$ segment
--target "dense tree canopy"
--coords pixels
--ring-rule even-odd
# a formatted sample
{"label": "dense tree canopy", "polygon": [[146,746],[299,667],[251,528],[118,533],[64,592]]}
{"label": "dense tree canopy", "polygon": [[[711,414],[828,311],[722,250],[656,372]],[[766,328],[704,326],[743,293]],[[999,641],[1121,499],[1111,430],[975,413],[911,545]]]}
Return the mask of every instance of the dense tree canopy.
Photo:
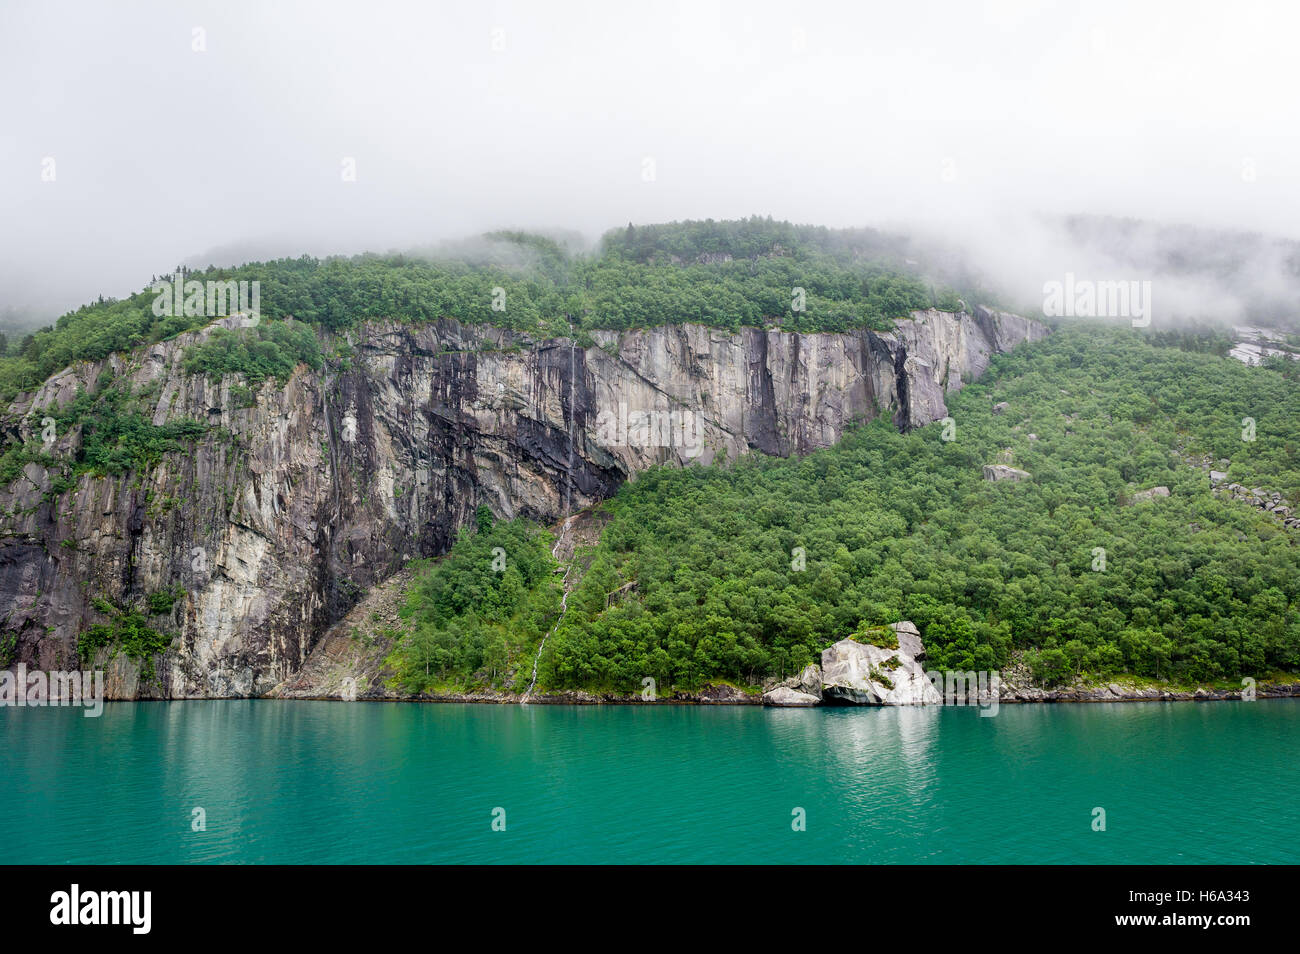
{"label": "dense tree canopy", "polygon": [[[958,308],[958,292],[926,282],[880,234],[864,230],[839,232],[755,218],[736,222],[688,222],[611,231],[594,254],[578,254],[545,237],[516,232],[492,233],[478,246],[432,256],[400,255],[284,259],[233,268],[183,272],[183,281],[259,281],[261,314],[270,319],[292,318],[333,331],[373,318],[419,321],[442,318],[499,325],[514,330],[552,336],[567,335],[571,329],[621,329],[688,322],[734,327],[778,321],[791,330],[841,330],[852,327],[889,328],[891,320],[928,307]],[[11,397],[77,360],[102,358],[115,351],[163,340],[208,323],[212,315],[155,315],[156,293],[148,288],[123,300],[103,299],[62,316],[54,325],[30,335],[8,356],[0,355],[0,397]]]}
{"label": "dense tree canopy", "polygon": [[[721,678],[747,684],[791,673],[861,627],[912,618],[922,628],[934,668],[995,669],[1023,649],[1036,675],[1047,684],[1078,672],[1210,680],[1300,667],[1300,550],[1294,533],[1255,509],[1211,495],[1206,472],[1188,462],[1194,454],[1231,459],[1230,478],[1300,496],[1300,391],[1280,373],[1208,354],[1152,346],[1132,331],[1088,325],[1065,328],[1045,341],[998,358],[986,377],[952,400],[955,440],[944,442],[939,424],[901,435],[882,419],[855,431],[837,447],[789,461],[752,455],[728,466],[651,469],[629,482],[607,506],[613,516],[542,658],[542,685],[636,691],[647,675],[668,686]],[[981,467],[1001,456],[1033,474],[1021,483],[984,481]],[[439,572],[481,574],[484,555],[461,543]],[[1170,487],[1171,497],[1135,503],[1134,492],[1157,485]],[[476,669],[452,665],[443,674],[474,683]],[[1255,441],[1242,440],[1244,417],[1255,419]],[[1010,404],[1000,416],[990,410],[999,400]],[[632,593],[611,599],[630,580]]]}
{"label": "dense tree canopy", "polygon": [[495,524],[487,507],[481,507],[475,529],[463,531],[449,558],[432,563],[417,579],[409,594],[404,614],[411,629],[390,660],[403,687],[412,693],[439,687],[454,675],[466,676],[481,671],[489,683],[499,680],[512,668],[520,679],[525,670],[531,675],[530,649],[534,648],[559,611],[559,587],[551,578],[555,564],[548,549],[550,535],[543,529],[522,521]]}

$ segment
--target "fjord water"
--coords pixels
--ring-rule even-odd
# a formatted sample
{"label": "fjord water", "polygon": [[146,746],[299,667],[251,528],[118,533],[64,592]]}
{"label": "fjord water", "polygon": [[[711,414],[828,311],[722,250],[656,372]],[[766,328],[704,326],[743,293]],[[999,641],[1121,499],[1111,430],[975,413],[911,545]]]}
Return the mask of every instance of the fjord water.
{"label": "fjord water", "polygon": [[[78,709],[0,709],[0,806],[8,863],[834,862],[838,863],[1294,863],[1300,860],[1300,703],[1292,701],[1003,706],[994,718],[957,708],[776,710],[746,707],[586,707],[246,701],[107,704],[101,718],[85,718]],[[1105,809],[1106,831],[1093,831],[1093,808]],[[791,830],[796,807],[806,812],[806,831]],[[205,811],[206,831],[192,831],[195,808]],[[497,808],[504,810],[505,831],[492,830]]]}

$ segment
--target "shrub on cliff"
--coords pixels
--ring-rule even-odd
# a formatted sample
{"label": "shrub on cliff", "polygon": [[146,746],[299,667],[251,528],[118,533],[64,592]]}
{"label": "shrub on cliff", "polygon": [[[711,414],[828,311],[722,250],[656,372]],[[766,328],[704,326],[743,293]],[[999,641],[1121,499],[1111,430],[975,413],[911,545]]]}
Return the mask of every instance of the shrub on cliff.
{"label": "shrub on cliff", "polygon": [[[263,321],[288,318],[336,331],[368,319],[423,321],[446,318],[466,323],[484,323],[544,337],[568,336],[571,327],[584,337],[593,329],[627,329],[692,321],[732,329],[775,322],[795,331],[838,331],[861,327],[885,329],[912,310],[932,307],[957,308],[958,291],[933,285],[905,261],[898,242],[868,230],[835,231],[757,218],[728,222],[678,222],[608,233],[597,250],[585,255],[545,237],[516,232],[492,233],[474,246],[437,250],[430,254],[281,259],[228,268],[183,271],[184,281],[258,281]],[[14,353],[0,356],[0,398],[11,398],[78,360],[95,360],[207,325],[213,318],[203,315],[154,315],[155,292],[148,288],[120,300],[104,298],[61,316],[53,325],[26,337]],[[214,376],[237,370],[255,380],[287,375],[284,361],[318,359],[306,339],[281,340],[265,329],[253,335],[219,335],[189,357],[194,370]],[[961,290],[972,301],[977,291]]]}
{"label": "shrub on cliff", "polygon": [[188,347],[183,360],[184,369],[191,374],[201,374],[218,379],[227,374],[236,373],[244,375],[249,385],[258,385],[268,378],[274,378],[283,384],[298,364],[303,363],[314,369],[319,369],[323,361],[316,335],[312,328],[301,322],[269,321],[252,328],[229,329],[215,328],[206,340]]}
{"label": "shrub on cliff", "polygon": [[446,556],[421,568],[409,590],[402,615],[409,622],[409,632],[401,639],[388,659],[398,684],[408,692],[420,692],[447,684],[470,687],[482,680],[489,685],[499,682],[508,671],[531,673],[532,652],[559,612],[559,589],[552,576],[556,564],[549,551],[550,533],[525,521],[494,522],[487,507],[478,508],[474,529],[466,528]]}

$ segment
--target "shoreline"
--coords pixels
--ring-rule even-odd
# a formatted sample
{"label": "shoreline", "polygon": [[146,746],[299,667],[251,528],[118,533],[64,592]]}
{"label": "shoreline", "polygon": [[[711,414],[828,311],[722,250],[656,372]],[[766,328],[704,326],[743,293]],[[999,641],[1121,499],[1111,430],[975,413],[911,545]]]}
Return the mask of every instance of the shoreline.
{"label": "shoreline", "polygon": [[[649,700],[636,695],[598,694],[578,690],[534,695],[525,703],[522,694],[494,691],[408,695],[360,694],[349,700],[338,694],[250,695],[246,696],[109,699],[105,702],[172,702],[245,700],[420,703],[429,704],[619,706],[751,706],[769,708],[790,708],[766,705],[761,694],[750,694],[730,686],[713,686],[696,693],[681,693]],[[1198,689],[1194,690],[1134,689],[1111,684],[1100,688],[1047,690],[1036,688],[1011,690],[999,696],[997,703],[1009,705],[1077,704],[1163,702],[1210,702],[1243,701],[1241,691]],[[1260,685],[1256,686],[1256,699],[1300,699],[1300,682]],[[822,704],[797,708],[900,708],[892,706]],[[975,708],[973,703],[962,708]]]}
{"label": "shoreline", "polygon": [[[554,695],[534,696],[525,703],[519,695],[487,696],[483,694],[444,694],[421,697],[358,696],[354,701],[387,702],[408,702],[440,704],[622,706],[751,706],[763,708],[798,708],[847,709],[902,708],[906,706],[825,704],[799,707],[772,706],[764,703],[761,696],[719,699],[674,697],[646,701],[638,698],[575,692]],[[1065,690],[1061,691],[1035,690],[1042,695],[1029,696],[1021,694],[999,697],[998,704],[1015,705],[1085,704],[1163,702],[1216,702],[1243,701],[1240,692],[1198,690],[1193,692],[1152,690],[1110,695],[1106,690],[1094,691]],[[1300,684],[1288,684],[1256,690],[1256,699],[1300,699]],[[345,701],[336,696],[296,697],[313,701]],[[975,708],[973,703],[962,708]]]}

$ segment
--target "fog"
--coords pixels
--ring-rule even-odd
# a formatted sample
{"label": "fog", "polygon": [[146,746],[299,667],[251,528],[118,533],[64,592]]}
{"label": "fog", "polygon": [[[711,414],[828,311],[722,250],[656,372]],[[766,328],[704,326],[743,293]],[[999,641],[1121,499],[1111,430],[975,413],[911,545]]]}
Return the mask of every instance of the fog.
{"label": "fog", "polygon": [[[1300,12],[1288,3],[802,2],[616,4],[608,2],[65,2],[6,0],[0,11],[0,310],[41,324],[96,295],[126,295],[175,265],[427,246],[501,227],[571,230],[588,240],[625,223],[764,215],[805,223],[886,228],[950,246],[1016,296],[1031,302],[1044,281],[1070,270],[1123,279],[1154,267],[1159,229],[1119,237],[1108,227],[1080,238],[1060,218],[1074,213],[1300,238],[1300,132],[1294,102],[1300,71],[1294,48]],[[1235,308],[1244,283],[1291,294],[1285,247],[1246,239],[1247,275],[1184,274],[1158,291],[1182,313]]]}

